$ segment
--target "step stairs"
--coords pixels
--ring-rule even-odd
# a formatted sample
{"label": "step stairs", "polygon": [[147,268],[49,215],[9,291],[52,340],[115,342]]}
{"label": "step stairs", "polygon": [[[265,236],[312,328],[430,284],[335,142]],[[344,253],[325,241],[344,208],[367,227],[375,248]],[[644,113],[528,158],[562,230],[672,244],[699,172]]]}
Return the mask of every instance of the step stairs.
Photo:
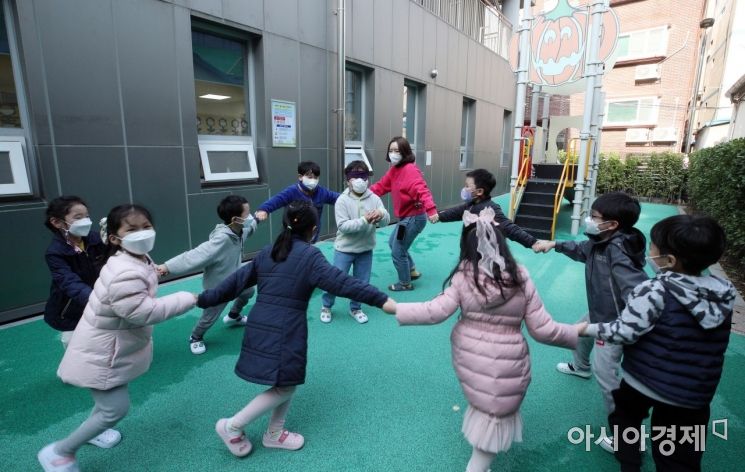
{"label": "step stairs", "polygon": [[551,240],[551,230],[553,222],[553,210],[555,194],[559,186],[563,165],[559,164],[534,164],[535,175],[528,180],[519,206],[516,213],[514,222],[527,232],[539,239]]}

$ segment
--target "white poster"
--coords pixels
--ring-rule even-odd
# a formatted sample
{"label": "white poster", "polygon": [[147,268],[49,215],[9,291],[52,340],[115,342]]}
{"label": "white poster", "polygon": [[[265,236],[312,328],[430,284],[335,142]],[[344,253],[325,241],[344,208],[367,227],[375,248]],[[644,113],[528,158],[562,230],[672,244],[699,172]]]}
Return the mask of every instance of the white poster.
{"label": "white poster", "polygon": [[296,147],[296,104],[293,102],[278,100],[271,100],[272,124],[273,147]]}

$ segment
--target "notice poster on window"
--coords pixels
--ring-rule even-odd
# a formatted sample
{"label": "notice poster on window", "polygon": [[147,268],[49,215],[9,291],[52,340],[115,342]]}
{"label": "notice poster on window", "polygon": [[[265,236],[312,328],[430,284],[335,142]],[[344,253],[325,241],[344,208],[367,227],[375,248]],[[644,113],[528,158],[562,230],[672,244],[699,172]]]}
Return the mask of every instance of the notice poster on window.
{"label": "notice poster on window", "polygon": [[271,100],[272,125],[273,147],[296,147],[296,106],[295,102],[284,101],[280,100]]}

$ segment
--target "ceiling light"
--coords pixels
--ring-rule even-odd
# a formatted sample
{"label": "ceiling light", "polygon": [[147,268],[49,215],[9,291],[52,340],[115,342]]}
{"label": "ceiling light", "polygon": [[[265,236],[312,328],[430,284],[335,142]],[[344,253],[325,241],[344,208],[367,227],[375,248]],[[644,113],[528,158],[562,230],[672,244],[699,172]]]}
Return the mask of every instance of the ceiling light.
{"label": "ceiling light", "polygon": [[214,94],[205,94],[198,97],[201,98],[213,100],[224,100],[232,97],[228,96]]}

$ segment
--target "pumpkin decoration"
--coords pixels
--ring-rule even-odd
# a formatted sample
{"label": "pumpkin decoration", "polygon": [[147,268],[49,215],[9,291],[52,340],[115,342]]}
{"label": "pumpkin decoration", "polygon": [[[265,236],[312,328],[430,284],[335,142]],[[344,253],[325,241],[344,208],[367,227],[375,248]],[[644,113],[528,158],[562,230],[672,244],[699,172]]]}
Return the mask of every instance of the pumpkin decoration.
{"label": "pumpkin decoration", "polygon": [[[530,36],[530,55],[528,75],[528,81],[536,85],[557,86],[579,80],[583,77],[586,58],[588,33],[591,17],[586,9],[573,6],[566,0],[558,0],[556,7],[550,11],[536,17]],[[603,24],[597,60],[604,62],[610,57],[616,46],[619,29],[618,18],[611,8],[607,8],[603,15]],[[517,70],[518,60],[519,34],[514,34],[510,46],[510,60],[513,70]]]}

